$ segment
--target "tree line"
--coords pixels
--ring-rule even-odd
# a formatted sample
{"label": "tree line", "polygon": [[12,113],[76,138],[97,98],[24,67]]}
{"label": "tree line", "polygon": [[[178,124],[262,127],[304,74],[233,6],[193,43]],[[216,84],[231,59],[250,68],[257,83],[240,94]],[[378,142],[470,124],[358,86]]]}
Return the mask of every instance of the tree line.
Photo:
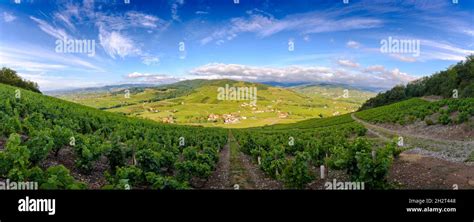
{"label": "tree line", "polygon": [[436,95],[445,98],[452,98],[456,93],[459,98],[465,98],[474,97],[474,55],[470,55],[465,60],[460,62],[444,71],[438,72],[428,77],[424,77],[411,82],[406,85],[398,85],[388,91],[381,93],[365,102],[359,110],[363,110],[390,104],[411,98],[416,97]]}
{"label": "tree line", "polygon": [[40,93],[42,92],[40,91],[37,83],[30,81],[24,79],[19,76],[16,71],[9,68],[3,67],[0,71],[0,83],[2,83],[18,87],[35,92]]}

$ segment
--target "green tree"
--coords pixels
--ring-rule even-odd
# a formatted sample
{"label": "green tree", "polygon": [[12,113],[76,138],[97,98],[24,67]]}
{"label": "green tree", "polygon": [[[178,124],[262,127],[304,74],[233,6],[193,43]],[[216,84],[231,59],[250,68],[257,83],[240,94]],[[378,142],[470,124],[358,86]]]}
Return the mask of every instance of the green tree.
{"label": "green tree", "polygon": [[30,81],[22,79],[17,73],[16,71],[5,67],[3,67],[0,71],[0,83],[2,83],[10,85],[15,86],[35,92],[40,93],[41,93],[37,84],[37,83]]}

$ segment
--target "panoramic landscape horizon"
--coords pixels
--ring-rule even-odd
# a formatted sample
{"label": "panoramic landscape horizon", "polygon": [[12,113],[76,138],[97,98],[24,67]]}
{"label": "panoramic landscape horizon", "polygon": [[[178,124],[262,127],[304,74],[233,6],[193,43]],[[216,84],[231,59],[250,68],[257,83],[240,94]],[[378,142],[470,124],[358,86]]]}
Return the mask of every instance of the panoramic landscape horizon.
{"label": "panoramic landscape horizon", "polygon": [[[33,216],[41,214],[59,218],[67,211],[76,214],[86,205],[97,211],[105,204],[115,209],[106,214],[155,212],[143,200],[159,201],[156,209],[166,209],[190,198],[194,209],[212,206],[217,209],[237,205],[228,202],[238,199],[249,202],[246,208],[261,209],[262,205],[288,208],[334,210],[333,201],[348,203],[333,215],[348,211],[362,212],[368,208],[401,218],[438,215],[472,220],[474,185],[474,1],[462,0],[202,0],[1,0],[0,6],[0,194],[7,201],[0,201],[0,207],[15,216]],[[301,199],[320,202],[303,207]],[[257,190],[252,195],[236,190]],[[212,204],[199,204],[203,198]],[[291,201],[279,201],[284,195]]]}

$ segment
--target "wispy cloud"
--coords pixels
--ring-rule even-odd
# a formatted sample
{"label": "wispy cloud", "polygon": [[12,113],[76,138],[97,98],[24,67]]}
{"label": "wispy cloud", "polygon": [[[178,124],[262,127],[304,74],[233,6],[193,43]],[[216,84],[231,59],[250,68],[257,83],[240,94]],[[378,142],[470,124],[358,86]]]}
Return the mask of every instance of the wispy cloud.
{"label": "wispy cloud", "polygon": [[60,54],[56,53],[52,50],[47,50],[40,48],[31,46],[19,47],[11,47],[0,45],[0,62],[2,65],[20,70],[41,72],[52,71],[56,71],[60,69],[66,69],[68,68],[96,72],[104,72],[104,69],[72,54]]}
{"label": "wispy cloud", "polygon": [[346,45],[347,47],[357,49],[361,47],[361,44],[358,42],[351,40],[347,42]]}
{"label": "wispy cloud", "polygon": [[369,66],[362,70],[365,72],[381,72],[385,70],[385,67],[381,65],[372,65],[374,66]]}
{"label": "wispy cloud", "polygon": [[11,13],[7,12],[3,12],[3,18],[4,22],[8,23],[13,21],[16,20],[16,16],[15,16]]}
{"label": "wispy cloud", "polygon": [[137,27],[152,28],[156,28],[161,25],[161,26],[165,26],[165,22],[158,18],[158,17],[141,13],[137,12],[127,12],[126,17],[127,15],[127,20],[130,22],[129,25]]}
{"label": "wispy cloud", "polygon": [[58,23],[62,23],[63,24],[71,31],[76,31],[76,28],[74,24],[77,20],[81,20],[80,10],[80,6],[77,4],[70,3],[66,3],[64,7],[61,7],[60,11],[54,13],[54,17]]}
{"label": "wispy cloud", "polygon": [[99,31],[99,40],[101,45],[105,51],[111,58],[115,59],[117,56],[123,58],[127,56],[141,56],[145,64],[153,62],[142,48],[133,38],[133,34],[127,34],[127,30],[134,28],[141,28],[159,31],[163,31],[167,29],[169,25],[169,23],[155,16],[137,12],[135,11],[131,11],[122,16],[123,15],[109,15],[99,12],[92,14],[94,15],[91,19],[95,20],[95,24]]}
{"label": "wispy cloud", "polygon": [[139,55],[142,51],[137,47],[136,47],[134,43],[131,39],[126,36],[119,33],[120,32],[112,31],[110,32],[106,30],[101,28],[99,32],[99,40],[101,45],[107,54],[114,59],[118,56],[122,58],[129,55]]}
{"label": "wispy cloud", "polygon": [[316,11],[314,12],[291,15],[281,19],[278,19],[271,15],[258,10],[252,10],[247,12],[247,16],[235,18],[231,19],[224,27],[220,27],[209,36],[207,36],[201,40],[201,44],[206,44],[212,41],[228,41],[233,39],[241,33],[249,32],[256,33],[259,38],[267,37],[281,32],[290,31],[295,31],[303,35],[308,34],[344,31],[362,29],[367,29],[379,27],[383,24],[383,21],[379,19],[354,16],[350,17],[343,17],[344,13],[342,12],[338,15],[335,13],[328,13]]}
{"label": "wispy cloud", "polygon": [[65,39],[65,38],[69,39],[69,36],[65,30],[60,28],[56,28],[51,25],[47,22],[41,19],[35,18],[37,17],[30,16],[30,20],[31,19],[37,23],[39,28],[44,32],[49,35],[57,39]]}
{"label": "wispy cloud", "polygon": [[360,66],[360,64],[350,60],[341,59],[337,61],[338,64],[345,67],[356,68]]}

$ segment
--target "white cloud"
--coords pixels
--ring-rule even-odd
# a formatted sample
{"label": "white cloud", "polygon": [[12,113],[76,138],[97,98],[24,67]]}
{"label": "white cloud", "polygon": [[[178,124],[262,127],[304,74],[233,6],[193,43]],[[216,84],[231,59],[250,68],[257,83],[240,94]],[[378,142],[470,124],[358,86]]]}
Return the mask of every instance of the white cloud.
{"label": "white cloud", "polygon": [[115,15],[109,15],[99,12],[93,14],[93,18],[95,19],[95,24],[99,31],[99,41],[105,52],[114,59],[118,56],[122,58],[129,56],[143,56],[142,61],[146,64],[150,64],[160,62],[155,59],[157,58],[152,58],[145,53],[140,45],[135,42],[132,34],[127,34],[127,31],[133,28],[142,28],[151,29],[147,31],[157,30],[162,31],[168,28],[169,23],[155,16],[137,12],[136,11],[126,12],[125,16]]}
{"label": "white cloud", "polygon": [[201,41],[201,44],[206,44],[212,41],[225,40],[229,41],[235,38],[241,33],[249,32],[256,33],[258,37],[262,38],[286,31],[295,31],[301,34],[306,34],[330,32],[344,31],[358,29],[367,29],[381,26],[383,22],[381,20],[377,19],[358,17],[343,17],[344,12],[340,12],[340,14],[321,12],[314,12],[291,15],[281,19],[278,19],[267,13],[257,10],[247,11],[248,16],[235,18],[231,19],[224,27],[220,27],[209,36],[204,37]]}
{"label": "white cloud", "polygon": [[37,23],[40,29],[49,35],[57,39],[62,39],[69,38],[69,36],[66,32],[65,30],[59,28],[55,28],[49,24],[45,21],[32,16],[30,16],[30,20],[31,19]]}
{"label": "white cloud", "polygon": [[39,72],[55,70],[61,70],[67,67],[67,66],[60,64],[45,63],[41,62],[26,61],[22,61],[10,59],[2,56],[0,56],[1,60],[0,64],[3,66],[11,67],[15,68],[19,68],[26,71],[35,72]]}
{"label": "white cloud", "polygon": [[473,36],[474,38],[474,29],[468,30],[469,29],[465,29],[465,30],[462,31],[470,36]]}
{"label": "white cloud", "polygon": [[337,63],[342,66],[353,68],[356,68],[360,66],[360,64],[352,61],[351,60],[347,60],[341,59],[342,60],[338,60]]}
{"label": "white cloud", "polygon": [[[189,73],[190,75],[196,77],[214,79],[227,78],[247,81],[266,82],[283,82],[287,83],[298,82],[321,82],[340,83],[358,86],[366,86],[370,85],[388,89],[396,84],[405,83],[417,79],[406,73],[402,72],[398,69],[388,70],[381,66],[368,67],[365,71],[350,71],[343,69],[337,69],[328,67],[308,66],[293,66],[277,68],[278,67],[266,67],[250,66],[235,64],[211,63],[192,69]],[[351,64],[356,64],[352,62]]]}
{"label": "white cloud", "polygon": [[75,26],[74,25],[70,19],[70,18],[64,16],[66,15],[59,13],[55,13],[55,18],[61,21],[71,30],[75,30]]}
{"label": "white cloud", "polygon": [[361,47],[361,44],[358,42],[351,40],[347,42],[346,45],[347,47],[357,49]]}
{"label": "white cloud", "polygon": [[146,73],[132,72],[134,73],[130,73],[126,76],[129,78],[141,78],[150,76],[151,74]]}
{"label": "white cloud", "polygon": [[369,66],[364,69],[364,72],[381,72],[385,71],[385,67],[381,65],[372,65],[374,66]]}
{"label": "white cloud", "polygon": [[133,28],[141,28],[155,30],[163,30],[168,29],[169,23],[153,15],[145,14],[140,12],[134,11],[130,11],[122,15],[120,14],[106,14],[102,12],[89,13],[91,17],[89,18],[96,22],[95,23],[97,27],[104,29],[116,31],[122,31],[127,30]]}
{"label": "white cloud", "polygon": [[154,29],[156,28],[163,29],[167,28],[168,24],[168,23],[161,19],[155,16],[137,12],[133,11],[131,12],[127,12],[126,15],[126,20],[128,25],[132,27],[137,27],[150,28]]}
{"label": "white cloud", "polygon": [[32,46],[16,47],[10,47],[2,45],[0,47],[0,64],[9,67],[17,69],[15,70],[36,71],[56,71],[60,69],[67,69],[69,68],[97,72],[105,72],[102,68],[71,54],[58,54],[51,50],[46,50]]}
{"label": "white cloud", "polygon": [[429,40],[422,40],[422,45],[430,46],[455,53],[461,54],[465,54],[466,55],[474,52],[473,50],[468,50],[459,48],[455,46],[451,45],[447,43],[443,43]]}
{"label": "white cloud", "polygon": [[151,56],[145,56],[143,57],[142,58],[142,63],[148,65],[158,65],[160,64],[160,60],[159,57]]}
{"label": "white cloud", "polygon": [[75,25],[74,24],[75,20],[73,19],[80,20],[81,20],[80,11],[80,6],[72,3],[66,3],[65,6],[60,9],[60,11],[54,13],[54,18],[59,22],[63,24],[71,31],[75,31],[76,29]]}
{"label": "white cloud", "polygon": [[12,21],[16,20],[16,18],[12,13],[4,12],[3,14],[3,18],[6,23],[12,22]]}
{"label": "white cloud", "polygon": [[184,79],[166,75],[164,74],[154,74],[148,73],[132,72],[134,73],[129,73],[126,77],[142,83],[161,83],[159,84],[171,83],[179,81],[184,80]]}
{"label": "white cloud", "polygon": [[[442,42],[433,40],[425,39],[420,39],[420,56],[414,57],[408,54],[402,54],[392,53],[386,54],[389,56],[403,62],[411,62],[409,63],[420,61],[436,60],[455,61],[461,61],[465,59],[469,55],[474,54],[474,50],[464,49],[447,42],[443,41]],[[411,39],[408,37],[404,37],[404,39]]]}
{"label": "white cloud", "polygon": [[104,49],[107,54],[114,59],[118,56],[122,58],[129,55],[139,55],[141,52],[141,50],[135,46],[134,42],[129,38],[115,31],[109,32],[103,29],[100,29],[99,34],[99,39],[100,43]]}

